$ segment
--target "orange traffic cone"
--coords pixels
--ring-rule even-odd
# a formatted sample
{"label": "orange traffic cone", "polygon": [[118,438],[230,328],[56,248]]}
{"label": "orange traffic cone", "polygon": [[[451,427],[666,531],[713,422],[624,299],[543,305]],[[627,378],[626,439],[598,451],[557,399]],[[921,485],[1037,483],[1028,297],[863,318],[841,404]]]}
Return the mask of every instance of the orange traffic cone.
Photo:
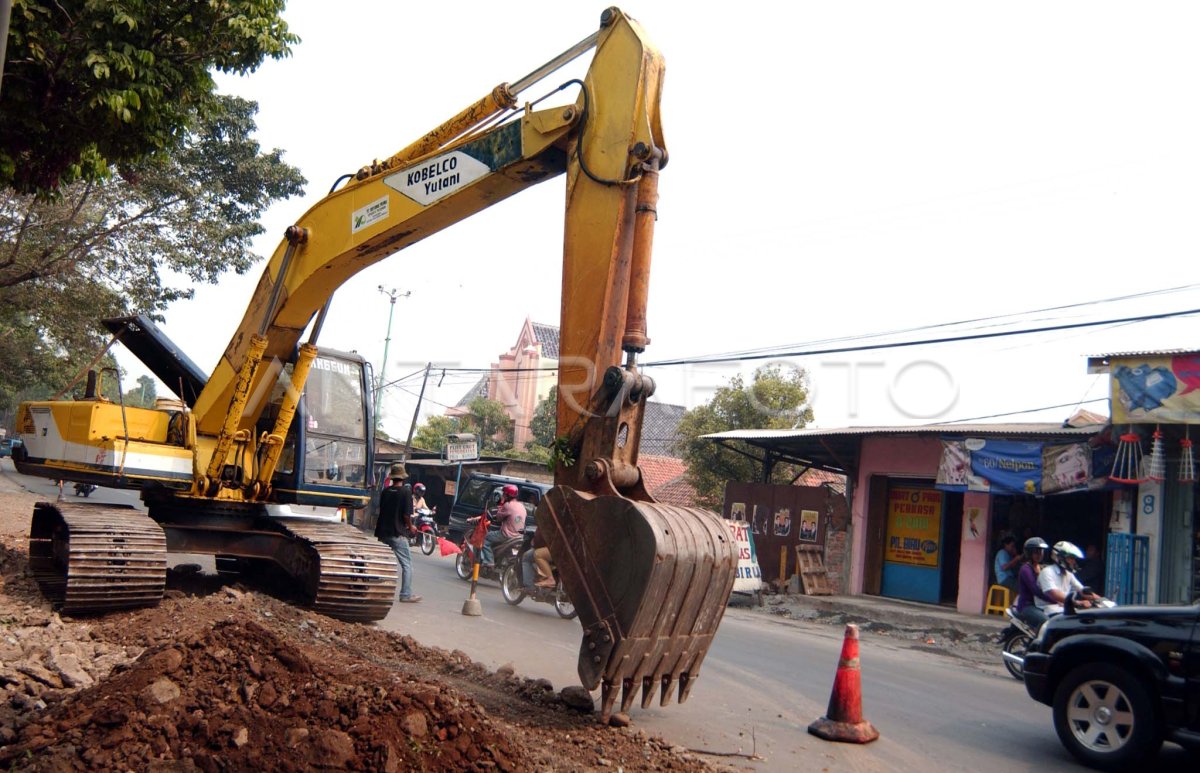
{"label": "orange traffic cone", "polygon": [[826,716],[814,721],[808,728],[809,733],[830,741],[847,742],[864,744],[876,740],[880,733],[862,716],[859,656],[859,631],[855,624],[847,624],[842,651]]}

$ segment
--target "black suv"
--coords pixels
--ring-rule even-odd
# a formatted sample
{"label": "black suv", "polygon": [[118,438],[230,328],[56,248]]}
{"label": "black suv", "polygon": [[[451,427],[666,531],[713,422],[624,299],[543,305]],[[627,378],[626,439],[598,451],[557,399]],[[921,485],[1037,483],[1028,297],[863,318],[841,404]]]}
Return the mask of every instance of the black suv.
{"label": "black suv", "polygon": [[1023,664],[1025,689],[1033,699],[1053,707],[1054,728],[1065,747],[1083,763],[1105,770],[1129,770],[1157,752],[1164,739],[1192,748],[1200,748],[1200,606],[1133,606],[1075,611],[1069,603],[1065,614],[1051,618],[1028,648]]}
{"label": "black suv", "polygon": [[507,484],[517,485],[518,491],[518,500],[525,504],[527,513],[525,528],[529,532],[536,528],[534,512],[543,495],[551,488],[551,484],[507,476],[484,473],[472,473],[463,483],[459,494],[455,499],[448,524],[448,539],[456,543],[461,542],[468,530],[467,519],[480,515],[485,509],[493,511],[500,501],[502,487]]}

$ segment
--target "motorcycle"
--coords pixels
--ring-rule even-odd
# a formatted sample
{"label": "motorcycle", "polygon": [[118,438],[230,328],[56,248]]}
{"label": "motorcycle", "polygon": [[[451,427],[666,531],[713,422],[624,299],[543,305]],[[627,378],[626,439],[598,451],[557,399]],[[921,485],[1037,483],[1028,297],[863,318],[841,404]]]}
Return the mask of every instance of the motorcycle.
{"label": "motorcycle", "polygon": [[1010,625],[1000,633],[1000,640],[1002,647],[1002,658],[1009,673],[1017,680],[1023,680],[1023,660],[1029,645],[1037,636],[1037,631],[1016,615],[1015,608],[1010,607],[1004,611]]}
{"label": "motorcycle", "polygon": [[[1037,636],[1038,631],[1016,616],[1015,608],[1010,607],[1004,611],[1011,624],[999,634],[1002,647],[1002,659],[1007,670],[1016,680],[1023,680],[1023,660],[1029,645]],[[1116,606],[1116,602],[1093,593],[1090,588],[1085,588],[1084,592],[1091,595],[1091,608],[1110,608]],[[1070,593],[1064,603],[1065,614],[1075,614],[1076,593]]]}
{"label": "motorcycle", "polygon": [[564,590],[561,579],[555,570],[554,577],[556,584],[553,588],[545,588],[534,585],[525,585],[522,566],[525,555],[532,550],[532,535],[527,535],[516,561],[506,564],[501,577],[501,593],[507,603],[514,606],[518,605],[527,597],[536,602],[552,604],[557,614],[564,619],[572,619],[577,616],[577,611]]}
{"label": "motorcycle", "polygon": [[92,492],[96,490],[97,486],[89,483],[80,483],[78,482],[74,484],[74,491],[77,496],[88,497]]}
{"label": "motorcycle", "polygon": [[[481,515],[475,528],[465,536],[461,546],[461,551],[456,557],[455,569],[459,578],[467,581],[471,581],[473,565],[479,562],[485,537],[490,532],[498,532],[499,528],[491,523],[490,514],[486,513]],[[500,581],[506,566],[519,560],[519,553],[524,537],[517,536],[494,545],[493,551],[494,565],[479,564],[479,578]]]}
{"label": "motorcycle", "polygon": [[408,538],[411,547],[419,547],[423,555],[431,555],[437,547],[437,528],[432,510],[422,508],[416,510],[413,515],[413,524],[416,530],[410,533]]}

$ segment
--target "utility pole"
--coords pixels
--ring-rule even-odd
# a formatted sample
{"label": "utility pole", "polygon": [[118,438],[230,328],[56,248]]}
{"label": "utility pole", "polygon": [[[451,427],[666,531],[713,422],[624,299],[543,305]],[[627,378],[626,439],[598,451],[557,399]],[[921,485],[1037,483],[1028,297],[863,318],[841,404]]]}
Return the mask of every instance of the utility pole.
{"label": "utility pole", "polygon": [[402,458],[402,462],[406,460],[407,454],[410,448],[423,398],[424,391],[427,383],[432,365],[431,361],[427,365],[416,407],[412,419]]}
{"label": "utility pole", "polygon": [[376,431],[380,427],[382,391],[385,383],[384,377],[386,370],[391,329],[396,301],[398,297],[410,297],[411,291],[400,293],[394,288],[390,290],[385,289],[383,285],[378,285],[378,290],[389,298],[390,303],[389,316],[385,341],[385,346],[375,393],[374,421]]}

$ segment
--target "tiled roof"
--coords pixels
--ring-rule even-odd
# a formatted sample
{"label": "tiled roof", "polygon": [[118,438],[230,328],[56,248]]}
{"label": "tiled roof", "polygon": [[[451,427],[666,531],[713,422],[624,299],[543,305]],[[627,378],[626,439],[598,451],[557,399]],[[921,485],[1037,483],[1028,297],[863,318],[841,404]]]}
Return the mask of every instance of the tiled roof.
{"label": "tiled roof", "polygon": [[685,475],[688,467],[682,460],[672,457],[641,454],[639,458],[639,465],[643,474],[643,483],[648,493],[661,502],[681,506],[696,506],[696,491],[686,482]]}
{"label": "tiled roof", "polygon": [[559,359],[560,353],[560,348],[559,327],[542,323],[530,322],[536,339],[542,346],[542,356],[552,359]]}
{"label": "tiled roof", "polygon": [[476,382],[458,402],[455,407],[458,408],[468,408],[470,404],[476,397],[488,397],[488,385],[489,377],[485,374]]}
{"label": "tiled roof", "polygon": [[643,454],[639,455],[638,463],[643,472],[644,484],[647,490],[652,492],[656,488],[670,482],[687,472],[687,466],[682,460],[672,457]]}
{"label": "tiled roof", "polygon": [[661,503],[684,507],[697,507],[696,491],[686,480],[685,476],[681,476],[649,493]]}
{"label": "tiled roof", "polygon": [[672,447],[678,438],[678,426],[686,410],[686,407],[651,401],[647,401],[643,423],[642,434],[639,450],[641,454],[668,457],[675,457]]}
{"label": "tiled roof", "polygon": [[846,476],[820,469],[810,468],[803,473],[797,480],[795,485],[811,487],[827,486],[839,493],[845,494],[846,488]]}

